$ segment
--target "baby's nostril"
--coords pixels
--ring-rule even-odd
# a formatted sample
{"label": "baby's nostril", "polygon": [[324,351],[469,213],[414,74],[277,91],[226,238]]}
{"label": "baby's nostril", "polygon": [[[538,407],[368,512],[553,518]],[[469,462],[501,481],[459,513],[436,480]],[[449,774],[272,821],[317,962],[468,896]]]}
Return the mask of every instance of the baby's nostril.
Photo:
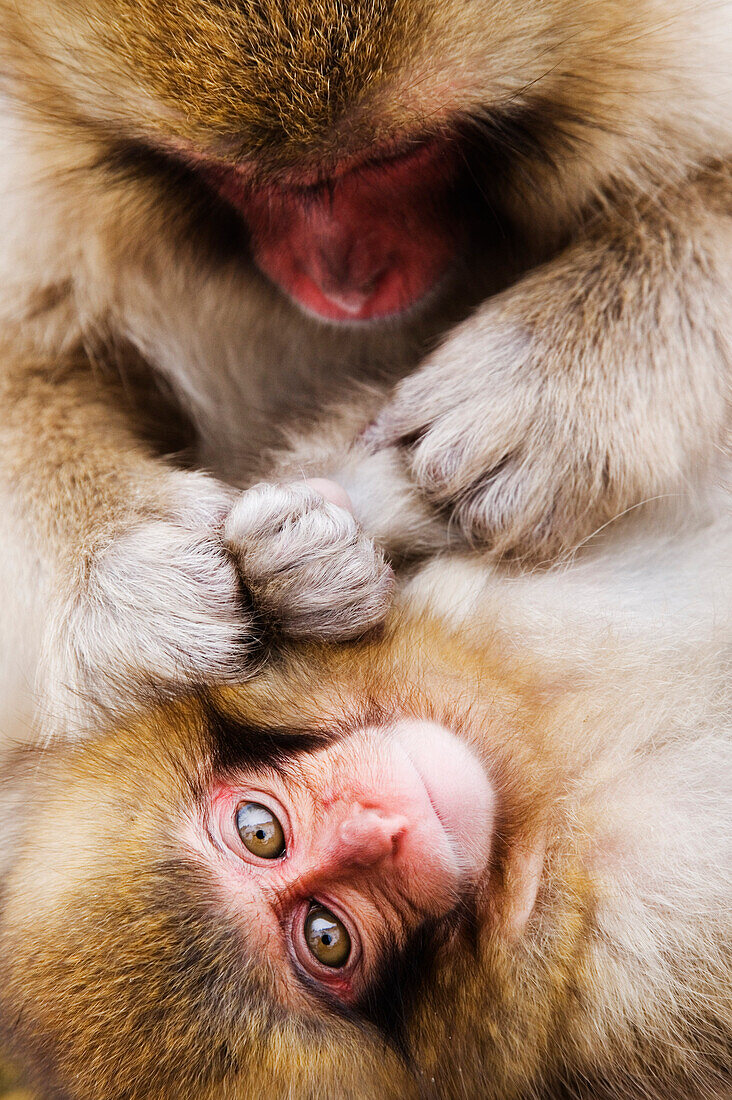
{"label": "baby's nostril", "polygon": [[392,846],[391,854],[393,860],[398,856],[401,845],[401,842],[405,832],[404,828],[393,833],[391,840],[391,848]]}
{"label": "baby's nostril", "polygon": [[394,858],[398,853],[401,840],[408,828],[408,820],[402,816],[392,815],[373,808],[365,809],[358,806],[348,819],[343,822],[340,829],[340,838],[344,845],[344,855],[355,863],[364,865],[373,864],[387,858]]}

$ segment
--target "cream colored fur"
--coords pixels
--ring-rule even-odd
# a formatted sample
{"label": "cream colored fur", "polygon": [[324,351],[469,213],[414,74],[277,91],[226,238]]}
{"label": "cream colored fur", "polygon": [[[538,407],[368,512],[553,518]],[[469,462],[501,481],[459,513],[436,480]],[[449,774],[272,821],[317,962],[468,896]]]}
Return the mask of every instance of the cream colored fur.
{"label": "cream colored fur", "polygon": [[[406,1009],[408,1062],[401,1064],[382,1033],[376,1036],[381,1072],[370,1073],[371,1028],[319,1006],[317,1029],[294,1019],[240,979],[249,962],[237,915],[233,935],[201,941],[195,922],[201,908],[218,933],[230,918],[185,840],[181,860],[180,821],[199,782],[208,782],[215,694],[180,702],[70,753],[66,745],[50,749],[46,770],[4,785],[5,844],[0,862],[18,860],[5,878],[3,1023],[42,1097],[58,1088],[74,1097],[228,1095],[239,1100],[260,1088],[264,1072],[273,1097],[444,1100],[560,1100],[727,1100],[729,1076],[732,856],[732,680],[730,676],[732,525],[722,497],[717,508],[664,534],[646,523],[550,572],[511,576],[466,553],[432,561],[401,589],[385,637],[356,646],[293,647],[254,681],[219,695],[222,716],[246,731],[348,729],[366,714],[433,716],[457,730],[484,760],[500,811],[480,912],[482,924],[423,959],[429,980]],[[522,897],[520,871],[536,857],[541,879]],[[40,791],[45,817],[34,809]],[[109,812],[116,801],[130,813]]]}
{"label": "cream colored fur", "polygon": [[[414,369],[440,333],[441,342],[391,397],[363,401],[375,418],[361,507],[365,532],[398,557],[473,541],[497,553],[543,560],[568,551],[615,516],[649,498],[702,494],[715,478],[729,427],[730,303],[730,40],[730,2],[562,2],[384,5],[404,35],[349,58],[353,95],[325,135],[332,141],[369,143],[402,128],[417,132],[454,112],[522,110],[549,133],[547,155],[510,149],[502,206],[522,240],[515,256],[486,256],[457,301],[394,327],[345,331],[304,318],[239,253],[221,257],[200,247],[173,192],[162,181],[113,171],[106,160],[113,140],[212,143],[238,127],[245,155],[257,104],[282,103],[283,150],[313,124],[311,159],[322,147],[322,99],[294,96],[275,83],[283,71],[306,82],[319,20],[333,19],[334,6],[318,2],[293,36],[270,43],[269,65],[242,66],[235,33],[211,54],[205,32],[225,8],[246,39],[240,5],[179,4],[175,20],[150,18],[149,4],[2,0],[0,141],[0,490],[5,501],[1,593],[3,602],[2,651],[35,696],[15,710],[41,714],[47,733],[75,733],[144,701],[147,682],[173,691],[199,678],[243,676],[256,666],[259,619],[241,596],[232,560],[247,561],[247,545],[223,545],[224,516],[238,488],[256,481],[285,419],[301,422],[348,391],[348,383],[398,378]],[[363,585],[363,618],[328,585],[334,574],[321,554],[322,537],[285,519],[296,541],[283,567],[302,562],[303,594],[317,575],[310,628],[337,637],[368,627],[388,605],[390,581],[364,539],[354,538],[352,575]],[[126,395],[139,368],[170,385],[198,432],[192,471],[177,457],[163,461],[144,441]],[[169,68],[187,43],[187,79]],[[490,298],[454,328],[488,283]],[[295,634],[303,636],[307,597],[301,593]],[[357,22],[369,5],[355,4],[347,17]],[[322,88],[341,74],[325,67]],[[287,607],[275,616],[286,632]]]}
{"label": "cream colored fur", "polygon": [[[729,1076],[732,855],[732,553],[732,531],[728,509],[698,527],[665,539],[628,538],[561,571],[511,580],[478,567],[474,560],[436,562],[414,580],[407,596],[410,614],[432,611],[458,628],[464,642],[499,651],[518,668],[540,669],[538,699],[553,727],[547,743],[562,756],[555,808],[578,849],[597,900],[577,977],[577,997],[561,1012],[544,1056],[580,1095],[638,1100],[642,1097],[727,1097]],[[467,1041],[441,1065],[437,1082],[446,1095],[458,1095],[462,1069],[472,1049],[482,1050],[486,1075],[473,1094],[489,1098],[505,1096],[514,1081],[508,1023],[499,1040],[492,1040],[489,1022],[482,1036]],[[527,1007],[538,995],[542,958],[552,937],[551,894],[545,894],[518,948],[515,978]],[[491,969],[487,968],[484,996],[487,1020],[494,1019]],[[531,1030],[523,1041],[519,1022],[515,1029],[525,1058],[537,1034]],[[544,868],[551,881],[550,858]]]}

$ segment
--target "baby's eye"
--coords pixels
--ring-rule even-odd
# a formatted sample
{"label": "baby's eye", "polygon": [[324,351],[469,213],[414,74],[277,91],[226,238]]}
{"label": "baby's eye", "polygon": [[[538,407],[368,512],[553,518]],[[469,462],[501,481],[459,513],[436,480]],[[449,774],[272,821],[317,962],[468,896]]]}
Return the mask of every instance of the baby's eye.
{"label": "baby's eye", "polygon": [[285,835],[281,824],[275,815],[264,805],[252,802],[245,802],[238,807],[235,818],[237,831],[242,842],[249,852],[260,858],[267,859],[275,859],[284,855],[286,851]]}
{"label": "baby's eye", "polygon": [[304,936],[309,951],[320,964],[332,968],[341,968],[346,965],[351,953],[351,942],[349,934],[342,922],[331,912],[323,906],[315,905],[309,911],[305,919]]}

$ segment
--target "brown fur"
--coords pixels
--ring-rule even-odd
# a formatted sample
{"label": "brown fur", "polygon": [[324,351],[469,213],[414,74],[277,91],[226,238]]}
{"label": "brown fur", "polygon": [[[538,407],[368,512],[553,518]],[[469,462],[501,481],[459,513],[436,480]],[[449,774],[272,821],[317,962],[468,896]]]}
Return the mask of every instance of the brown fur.
{"label": "brown fur", "polygon": [[[1,321],[3,351],[0,486],[6,513],[2,595],[19,606],[1,637],[4,654],[34,653],[21,674],[36,685],[47,732],[76,732],[140,704],[144,682],[179,689],[204,675],[224,680],[251,666],[264,621],[246,605],[222,541],[222,520],[237,486],[250,483],[286,420],[301,421],[342,398],[354,380],[380,384],[369,445],[381,456],[375,492],[401,506],[356,512],[384,549],[401,554],[467,538],[506,556],[539,560],[572,550],[601,525],[650,497],[677,497],[714,480],[728,429],[730,344],[729,3],[537,1],[520,5],[405,0],[301,3],[182,0],[174,4],[117,0],[2,0]],[[177,160],[182,142],[227,161],[249,163],[265,182],[284,169],[304,179],[325,177],[343,157],[438,134],[452,134],[466,165],[453,203],[474,215],[472,246],[450,286],[426,308],[390,324],[336,329],[303,316],[254,269],[240,220]],[[329,636],[349,636],[385,613],[390,588],[366,537],[354,540],[350,590],[360,583],[371,611],[357,624],[320,569],[313,604],[331,606]],[[143,392],[159,387],[189,419],[195,444],[168,463],[157,455],[138,401],[124,399],[147,370]],[[310,564],[318,548],[293,521],[293,557]],[[287,594],[314,584],[310,566],[285,584]],[[171,447],[166,414],[157,406],[159,450]],[[160,596],[152,614],[129,578]],[[301,596],[297,632],[308,633],[307,597]],[[411,374],[384,403],[383,383]],[[278,561],[268,542],[256,576]],[[287,632],[287,600],[274,617]],[[316,612],[308,629],[318,636],[323,618]],[[111,634],[119,661],[102,650]]]}
{"label": "brown fur", "polygon": [[[710,629],[677,629],[667,594],[639,629],[603,617],[634,589],[613,583],[604,612],[599,588],[590,598],[581,579],[599,582],[603,571],[577,572],[545,622],[523,615],[531,642],[506,633],[512,606],[521,622],[521,589],[452,563],[418,580],[382,639],[355,646],[292,651],[247,685],[167,706],[150,718],[81,748],[60,747],[19,761],[3,795],[18,830],[4,876],[0,1015],[7,1038],[45,1096],[100,1100],[223,1095],[243,1099],[265,1086],[273,1097],[571,1098],[621,1100],[722,1100],[730,1082],[729,919],[724,876],[730,829],[724,799],[729,687],[723,616]],[[267,975],[218,904],[205,873],[177,839],[188,810],[215,773],[238,766],[274,732],[329,734],[407,714],[435,719],[457,730],[481,755],[498,793],[499,817],[494,851],[478,904],[479,927],[457,923],[439,948],[427,949],[421,983],[408,999],[391,990],[396,1015],[385,1032],[367,1018],[340,1019],[324,1007],[309,1018],[277,1008]],[[531,918],[517,937],[511,924],[522,852],[545,839],[541,887]],[[546,578],[529,583],[527,608],[546,597]],[[455,630],[440,623],[446,608],[462,622]],[[559,631],[564,641],[552,657],[547,639]]]}

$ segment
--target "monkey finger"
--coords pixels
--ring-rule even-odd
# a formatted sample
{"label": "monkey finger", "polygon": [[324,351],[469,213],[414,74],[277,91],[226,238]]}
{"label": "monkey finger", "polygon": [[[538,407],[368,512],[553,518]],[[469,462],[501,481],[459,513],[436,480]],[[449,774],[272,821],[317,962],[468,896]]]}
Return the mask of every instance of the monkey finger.
{"label": "monkey finger", "polygon": [[514,456],[484,474],[459,498],[452,514],[468,540],[486,546],[497,556],[522,556],[527,546],[542,543],[551,525],[552,510],[551,496],[545,497],[526,462]]}
{"label": "monkey finger", "polygon": [[592,505],[578,511],[576,502],[584,496],[592,500],[591,488],[580,470],[557,453],[552,464],[543,465],[532,461],[528,455],[515,455],[481,478],[457,500],[453,510],[453,518],[469,541],[486,546],[494,556],[543,563],[552,559],[563,550],[569,552],[606,519],[599,499]]}
{"label": "monkey finger", "polygon": [[431,384],[430,377],[434,372],[423,369],[403,381],[394,391],[392,396],[363,433],[361,439],[368,449],[374,452],[392,446],[413,444],[421,438],[439,412],[440,403],[436,385]]}

